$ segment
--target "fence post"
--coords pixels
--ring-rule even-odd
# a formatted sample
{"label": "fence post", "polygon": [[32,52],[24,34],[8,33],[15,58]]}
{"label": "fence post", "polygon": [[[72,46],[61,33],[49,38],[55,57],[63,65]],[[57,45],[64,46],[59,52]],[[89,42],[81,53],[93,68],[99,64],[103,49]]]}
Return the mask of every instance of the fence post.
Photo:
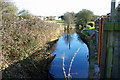
{"label": "fence post", "polygon": [[105,77],[104,73],[105,75],[105,68],[106,60],[107,48],[107,38],[108,34],[107,31],[104,31],[103,36],[103,42],[102,46],[103,50],[102,48],[101,60],[100,71],[100,78],[104,78]]}
{"label": "fence post", "polygon": [[113,61],[112,74],[112,78],[120,78],[120,0],[117,8],[116,10],[117,16],[117,18],[116,16],[117,22],[115,24],[114,37],[114,52],[112,53],[114,53],[113,57]]}
{"label": "fence post", "polygon": [[105,75],[107,75],[104,77],[108,78],[111,78],[111,72],[112,68],[111,70],[112,66],[112,62],[113,52],[113,39],[114,41],[113,31],[109,31],[111,32],[108,32],[108,36],[107,45],[108,50],[107,50],[106,63],[106,71]]}
{"label": "fence post", "polygon": [[102,56],[101,60],[100,73],[100,78],[111,78],[112,70],[113,56],[114,48],[114,44],[113,46],[114,42],[114,36],[115,22],[116,21],[115,16],[116,15],[115,12],[115,6],[116,0],[112,0],[111,3],[111,14],[110,19],[106,20],[108,19],[104,19],[107,21],[104,22],[104,26],[103,33],[104,34],[102,40],[103,38],[103,43],[101,43],[102,45],[102,49],[103,49],[101,53],[101,58]]}

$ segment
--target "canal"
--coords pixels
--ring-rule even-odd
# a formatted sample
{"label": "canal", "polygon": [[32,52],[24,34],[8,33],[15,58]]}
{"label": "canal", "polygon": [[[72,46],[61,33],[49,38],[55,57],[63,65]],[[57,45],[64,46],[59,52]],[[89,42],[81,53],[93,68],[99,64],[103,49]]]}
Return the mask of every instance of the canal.
{"label": "canal", "polygon": [[50,66],[50,69],[49,70],[51,74],[52,74],[54,78],[88,78],[89,66],[89,60],[88,62],[89,56],[89,50],[87,46],[81,39],[79,35],[74,31],[65,31],[63,35],[60,37],[54,50],[52,54],[56,54],[56,56],[52,62]]}

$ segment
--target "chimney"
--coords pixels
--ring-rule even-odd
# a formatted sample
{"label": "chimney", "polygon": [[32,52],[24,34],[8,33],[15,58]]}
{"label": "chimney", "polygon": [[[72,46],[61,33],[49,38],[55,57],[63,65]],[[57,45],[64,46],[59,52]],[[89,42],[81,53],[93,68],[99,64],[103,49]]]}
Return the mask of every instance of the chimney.
{"label": "chimney", "polygon": [[114,21],[115,13],[115,8],[116,0],[111,0],[111,20]]}
{"label": "chimney", "polygon": [[117,10],[116,8],[117,12],[117,20],[120,21],[120,0],[118,3]]}
{"label": "chimney", "polygon": [[115,11],[115,6],[116,0],[112,0],[111,3],[111,13],[114,13]]}

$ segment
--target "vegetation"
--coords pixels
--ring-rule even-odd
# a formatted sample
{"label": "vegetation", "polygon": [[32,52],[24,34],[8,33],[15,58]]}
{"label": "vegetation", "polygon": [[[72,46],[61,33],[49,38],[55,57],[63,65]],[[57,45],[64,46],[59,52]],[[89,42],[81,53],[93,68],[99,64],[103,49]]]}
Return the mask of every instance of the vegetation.
{"label": "vegetation", "polygon": [[56,20],[56,23],[64,23],[64,20]]}
{"label": "vegetation", "polygon": [[[2,68],[3,72],[3,78],[24,78],[29,77],[36,78],[39,74],[39,78],[43,77],[48,73],[46,69],[50,60],[49,61],[50,55],[50,53],[46,51],[54,44],[49,44],[48,41],[57,37],[58,35],[57,33],[60,28],[61,27],[57,24],[46,22],[43,21],[29,13],[27,10],[23,10],[19,12],[17,10],[16,6],[14,6],[14,4],[7,0],[0,0],[0,12],[2,15],[2,19],[0,19],[2,22],[2,30],[1,28],[2,34],[2,61],[3,59],[2,64],[0,61],[0,71]],[[44,80],[44,79],[45,78],[41,79]],[[1,57],[1,53],[0,55]]]}
{"label": "vegetation", "polygon": [[[94,23],[90,21],[94,21],[96,17],[93,13],[92,11],[86,9],[82,9],[84,10],[78,12],[78,13],[71,12],[67,12],[63,15],[60,16],[61,19],[65,21],[64,22],[68,27],[72,24],[81,25],[83,27],[85,27],[87,24],[91,26],[92,27],[94,27]],[[90,24],[90,22],[91,22],[91,23]]]}
{"label": "vegetation", "polygon": [[64,14],[64,21],[67,26],[68,30],[69,28],[70,25],[75,23],[75,15],[72,11],[72,13],[68,12]]}
{"label": "vegetation", "polygon": [[47,21],[47,22],[60,24],[64,24],[64,20],[54,20],[50,21]]}
{"label": "vegetation", "polygon": [[84,10],[80,11],[76,14],[77,22],[75,22],[79,25],[81,25],[85,26],[88,22],[92,20],[94,16],[93,12],[89,10],[83,9]]}
{"label": "vegetation", "polygon": [[2,18],[3,20],[7,19],[8,20],[13,19],[10,17],[13,17],[17,15],[17,10],[16,6],[12,5],[14,4],[7,0],[1,0],[0,3],[0,13],[2,14]]}
{"label": "vegetation", "polygon": [[[45,59],[45,63],[49,55],[46,50],[47,49],[46,46],[49,47],[46,43],[55,36],[57,36],[57,35],[54,31],[58,32],[56,31],[60,28],[58,24],[57,24],[46,22],[43,21],[29,13],[29,11],[25,10],[23,10],[17,13],[17,9],[15,5],[8,0],[1,0],[0,3],[0,12],[2,15],[2,52],[3,58],[6,63],[4,64],[10,65],[16,62],[21,61],[22,63],[18,63],[17,66],[18,67],[22,64],[22,68],[23,68],[31,72],[31,73],[35,72],[34,69],[31,69],[31,67],[28,68],[28,66],[33,66],[32,68],[35,67],[36,69],[36,66],[33,60],[37,61],[39,59],[41,59],[41,61],[36,62],[36,64],[42,66],[45,68],[44,66],[43,66],[44,62],[40,62],[44,59]],[[66,14],[65,12],[63,19],[65,20],[57,20],[56,23],[61,23],[65,22],[65,23],[69,28],[70,24],[74,24],[76,20],[75,15],[76,14],[67,12]],[[86,15],[80,13],[80,15],[78,12],[77,16],[77,20],[78,24],[80,19],[81,20],[83,15],[86,16]],[[84,20],[83,19],[83,23],[81,22],[79,23],[83,25],[85,24],[90,20],[88,19]],[[34,55],[35,57],[37,52],[38,53],[36,59],[33,56],[33,59],[29,59],[29,57],[33,55],[34,52],[36,54]],[[9,75],[15,76],[14,75],[10,74],[12,73],[11,71]],[[27,62],[24,62],[24,60],[27,60]],[[20,72],[21,73],[20,69],[18,69]],[[14,64],[11,68],[14,66],[15,68]],[[67,37],[69,37],[68,34]],[[70,41],[68,40],[67,40],[68,42]],[[40,68],[41,70],[43,69],[41,68]],[[87,16],[90,17],[92,16]],[[51,19],[52,21],[52,16]],[[36,74],[38,75],[37,72]],[[88,13],[87,15],[89,15]],[[1,68],[1,64],[0,66]],[[37,69],[36,71],[38,71]]]}
{"label": "vegetation", "polygon": [[[12,63],[16,62],[20,60],[22,60],[33,54],[35,52],[42,49],[43,47],[46,43],[46,42],[58,34],[54,34],[53,31],[57,31],[57,30],[59,27],[59,25],[51,23],[41,21],[40,19],[30,14],[25,10],[21,10],[23,11],[19,12],[19,16],[17,16],[17,8],[13,5],[14,4],[8,1],[4,0],[2,1],[0,1],[1,4],[0,7],[2,10],[2,42],[2,53],[4,57],[4,58],[7,62],[11,64]],[[31,16],[33,17],[30,17]]]}
{"label": "vegetation", "polygon": [[28,12],[30,11],[25,10],[21,10],[18,14],[19,16],[25,19],[29,19],[33,17],[33,15]]}

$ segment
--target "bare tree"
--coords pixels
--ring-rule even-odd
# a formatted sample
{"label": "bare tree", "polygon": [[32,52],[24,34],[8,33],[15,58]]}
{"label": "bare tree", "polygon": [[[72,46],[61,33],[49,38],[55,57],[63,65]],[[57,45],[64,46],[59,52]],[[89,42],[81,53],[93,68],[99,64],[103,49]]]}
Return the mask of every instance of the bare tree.
{"label": "bare tree", "polygon": [[28,10],[22,9],[24,10],[19,11],[18,15],[25,19],[29,19],[33,16]]}
{"label": "bare tree", "polygon": [[64,14],[64,19],[66,26],[67,24],[67,29],[69,29],[70,24],[74,24],[75,22],[75,15],[72,11],[72,13],[68,12]]}

